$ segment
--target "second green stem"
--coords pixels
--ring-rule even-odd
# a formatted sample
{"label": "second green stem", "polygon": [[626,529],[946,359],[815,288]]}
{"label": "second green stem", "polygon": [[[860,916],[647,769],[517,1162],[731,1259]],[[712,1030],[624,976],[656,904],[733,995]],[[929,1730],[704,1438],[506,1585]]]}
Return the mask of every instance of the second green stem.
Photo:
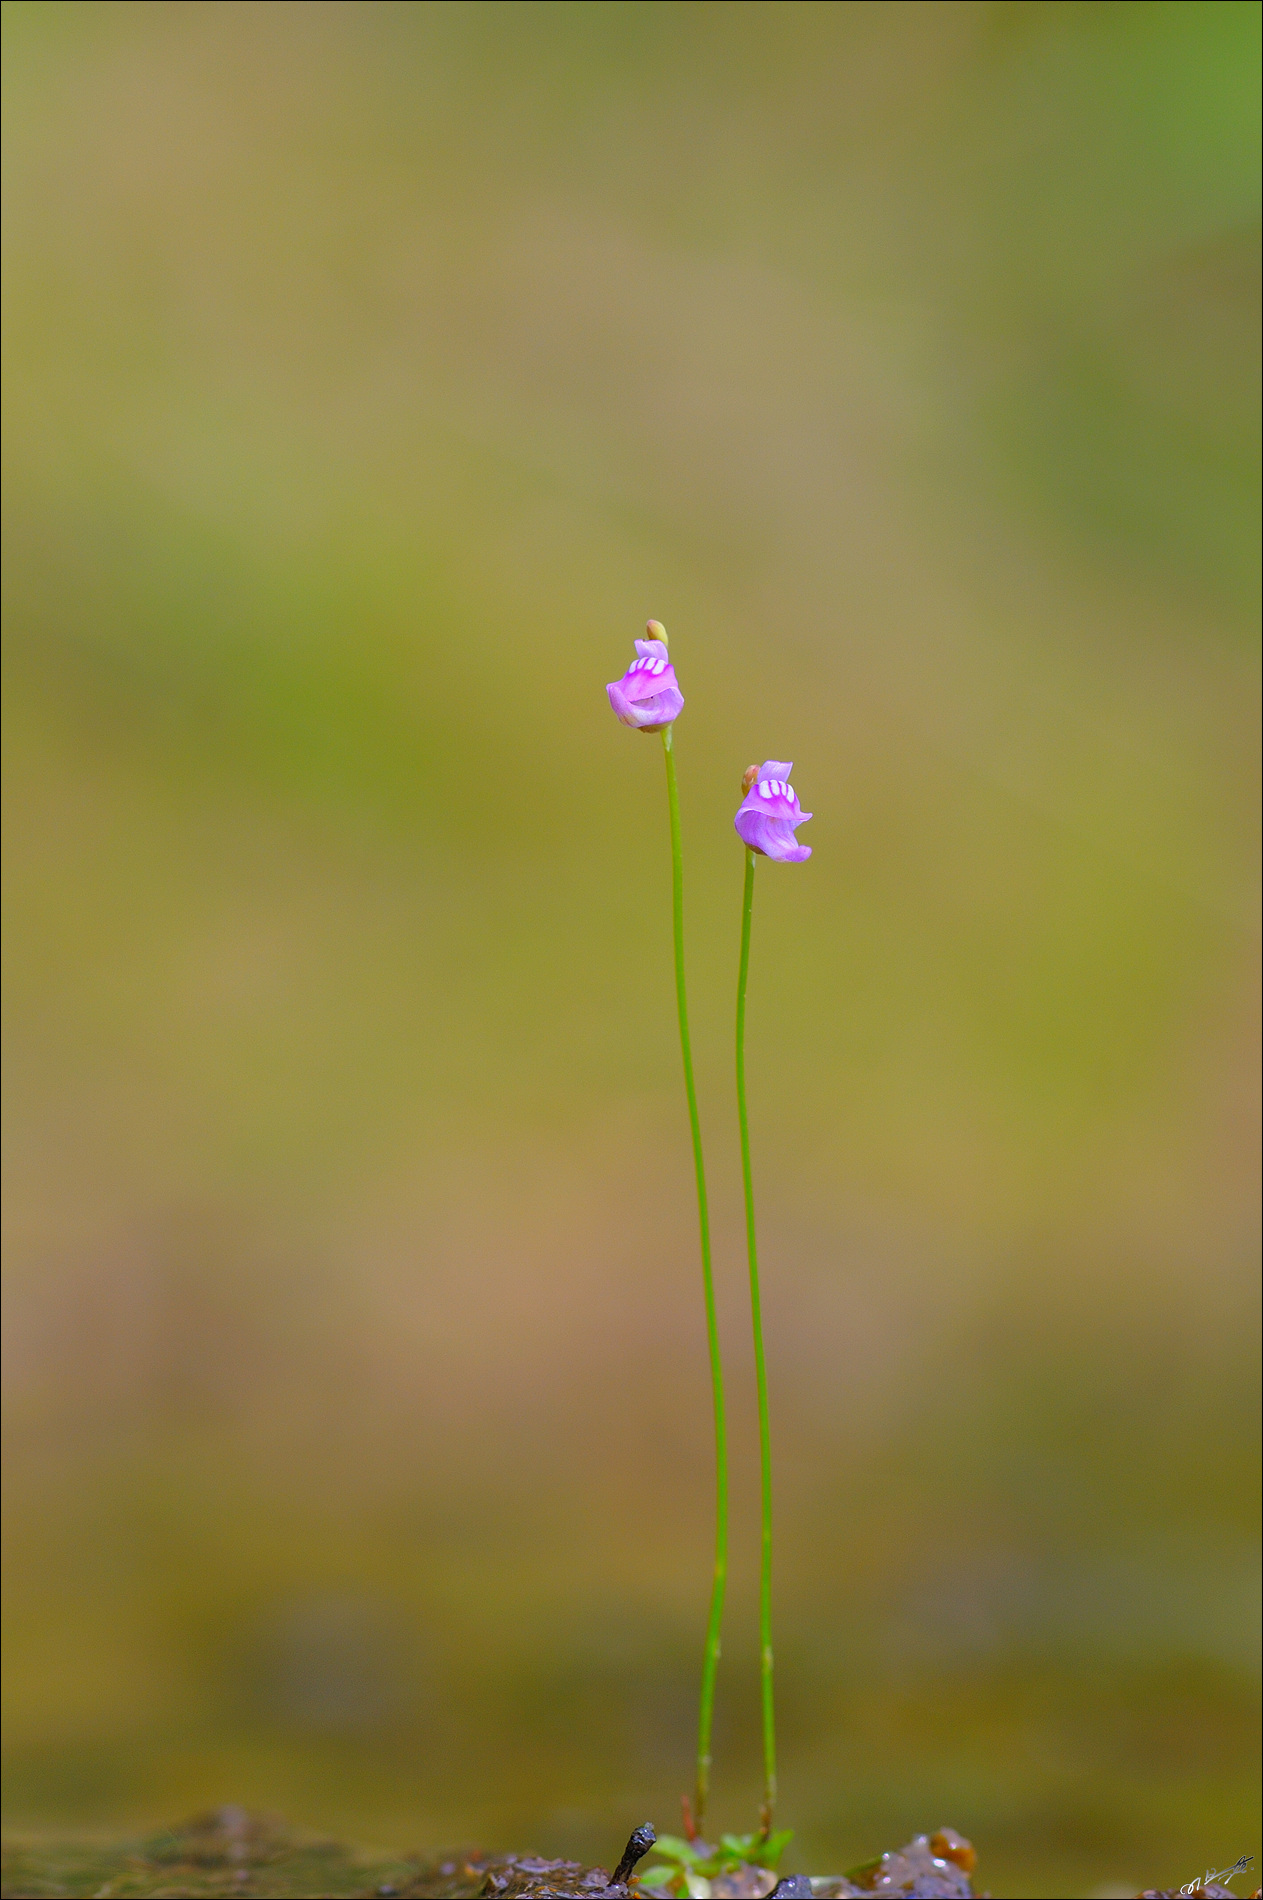
{"label": "second green stem", "polygon": [[726,1584],[728,1524],[728,1476],[724,1392],[711,1257],[708,1205],[700,1127],[690,1043],[684,964],[682,848],[678,792],[673,751],[673,728],[669,725],[663,730],[672,846],[674,958],[682,1058],[695,1167],[704,1294],[712,1386],[716,1456],[716,1527],[713,1581],[705,1643],[700,1701],[696,1779],[692,1816],[695,1828],[701,1832],[708,1802],[714,1697]]}
{"label": "second green stem", "polygon": [[745,1079],[745,1020],[756,853],[747,847],[746,858],[736,1018],[736,1080],[745,1205],[751,1306],[757,1390],[760,1448],[762,1522],[760,1585],[760,1649],[764,1770],[764,1800],[760,1819],[764,1837],[770,1834],[777,1794],[771,1614],[772,1530],[772,1487],[770,1430],[766,1374]]}

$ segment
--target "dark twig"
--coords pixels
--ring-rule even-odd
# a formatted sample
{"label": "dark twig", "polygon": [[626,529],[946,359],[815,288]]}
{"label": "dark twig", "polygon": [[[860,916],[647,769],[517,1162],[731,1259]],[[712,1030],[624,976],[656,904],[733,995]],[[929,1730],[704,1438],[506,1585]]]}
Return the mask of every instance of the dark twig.
{"label": "dark twig", "polygon": [[657,1837],[653,1824],[644,1824],[633,1831],[629,1838],[627,1845],[610,1882],[610,1889],[625,1886],[637,1862],[654,1846]]}

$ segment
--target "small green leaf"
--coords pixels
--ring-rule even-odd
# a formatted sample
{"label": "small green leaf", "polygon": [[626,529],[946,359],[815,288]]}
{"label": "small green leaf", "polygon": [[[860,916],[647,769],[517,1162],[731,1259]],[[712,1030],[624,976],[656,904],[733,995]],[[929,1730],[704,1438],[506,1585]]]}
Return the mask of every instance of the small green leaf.
{"label": "small green leaf", "polygon": [[673,1893],[682,1895],[685,1891],[685,1875],[678,1866],[655,1866],[638,1872],[637,1878],[640,1882],[656,1886],[665,1886]]}
{"label": "small green leaf", "polygon": [[684,1865],[700,1866],[701,1858],[690,1843],[678,1837],[663,1834],[656,1841],[652,1852],[666,1859],[673,1859]]}
{"label": "small green leaf", "polygon": [[754,1843],[748,1857],[757,1865],[773,1871],[793,1837],[793,1829],[775,1831],[760,1843]]}

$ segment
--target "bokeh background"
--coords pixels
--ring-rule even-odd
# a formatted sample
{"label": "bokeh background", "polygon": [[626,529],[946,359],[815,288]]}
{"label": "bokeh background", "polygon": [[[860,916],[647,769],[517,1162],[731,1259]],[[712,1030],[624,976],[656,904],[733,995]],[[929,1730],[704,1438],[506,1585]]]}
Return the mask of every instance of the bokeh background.
{"label": "bokeh background", "polygon": [[1123,1893],[1257,1853],[1255,1010],[1258,7],[1247,3],[729,2],[48,1],[7,5],[8,1813],[18,1827],[119,1830],[232,1799],[399,1849],[465,1840],[606,1859],[646,1815],[671,1828],[687,1785],[709,1568],[710,1430],[692,1191],[671,989],[666,814],[660,746],[617,727],[603,697],[648,614],[666,622],[689,705],[679,725],[692,997],[736,1445],[735,1569],[718,1710],[715,1825],[752,1826],[757,1803],[755,1446],[729,1049],[742,862],[730,821],[750,759],[793,758],[814,858],[760,875],[749,1048],[776,1444],[783,1819],[799,1831],[789,1865],[828,1872],[946,1821],[977,1839],[993,1892]]}

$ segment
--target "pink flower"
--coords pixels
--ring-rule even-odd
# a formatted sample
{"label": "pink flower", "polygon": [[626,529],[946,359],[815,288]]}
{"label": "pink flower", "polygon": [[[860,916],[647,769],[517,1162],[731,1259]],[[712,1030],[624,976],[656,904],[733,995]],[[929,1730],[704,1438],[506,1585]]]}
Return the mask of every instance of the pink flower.
{"label": "pink flower", "polygon": [[635,641],[637,658],[621,679],[606,686],[610,703],[620,722],[629,727],[652,733],[659,732],[676,719],[684,703],[669,656],[662,626],[651,620],[646,627],[649,638]]}
{"label": "pink flower", "polygon": [[734,825],[747,847],[770,858],[787,862],[802,862],[811,856],[811,847],[797,843],[795,828],[812,817],[812,813],[803,811],[789,779],[793,763],[768,760],[760,768],[751,767],[744,781],[746,795],[735,817]]}

